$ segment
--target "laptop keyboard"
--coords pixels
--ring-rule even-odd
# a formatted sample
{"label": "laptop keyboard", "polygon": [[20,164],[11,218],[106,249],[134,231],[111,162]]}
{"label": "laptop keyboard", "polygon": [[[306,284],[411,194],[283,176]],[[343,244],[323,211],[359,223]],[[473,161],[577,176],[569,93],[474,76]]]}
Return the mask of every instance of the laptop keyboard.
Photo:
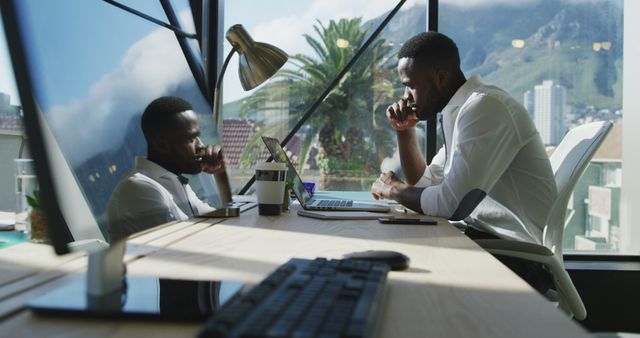
{"label": "laptop keyboard", "polygon": [[323,207],[350,207],[353,205],[353,201],[351,200],[328,199],[322,199],[324,200],[318,200],[316,206]]}
{"label": "laptop keyboard", "polygon": [[314,260],[300,259],[292,259],[281,266],[245,295],[221,309],[218,313],[209,319],[197,337],[355,337],[375,337],[389,268],[386,264],[349,259],[333,260],[318,258]]}

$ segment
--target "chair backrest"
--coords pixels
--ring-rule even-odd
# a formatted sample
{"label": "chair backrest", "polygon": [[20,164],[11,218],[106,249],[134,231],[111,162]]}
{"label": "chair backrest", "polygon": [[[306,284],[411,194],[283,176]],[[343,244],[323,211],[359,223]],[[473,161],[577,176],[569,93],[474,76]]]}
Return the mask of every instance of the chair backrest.
{"label": "chair backrest", "polygon": [[562,242],[568,201],[578,180],[595,153],[612,127],[612,123],[607,121],[600,121],[579,126],[569,131],[550,157],[550,161],[555,178],[558,193],[547,220],[543,235],[543,245],[552,250],[557,257],[562,257]]}

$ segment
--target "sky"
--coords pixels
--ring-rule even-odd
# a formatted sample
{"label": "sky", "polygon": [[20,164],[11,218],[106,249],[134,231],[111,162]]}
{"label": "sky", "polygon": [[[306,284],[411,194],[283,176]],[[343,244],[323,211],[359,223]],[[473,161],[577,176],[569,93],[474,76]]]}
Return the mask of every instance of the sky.
{"label": "sky", "polygon": [[[70,161],[80,163],[99,152],[111,150],[119,145],[130,122],[152,99],[180,88],[188,88],[198,97],[191,74],[172,32],[98,0],[60,0],[56,1],[20,0],[19,4],[30,14],[31,22],[24,22],[31,44],[38,49],[32,64],[37,64],[39,68],[32,72],[42,90],[38,94],[39,103],[49,118],[51,126],[62,148],[67,150]],[[303,38],[303,34],[315,35],[313,25],[319,21],[326,26],[331,19],[361,17],[363,22],[384,15],[398,3],[394,0],[272,0],[268,1],[234,0],[225,2],[225,30],[235,24],[243,24],[255,40],[275,45],[290,55],[300,53],[313,56],[312,50]],[[231,102],[251,94],[242,90],[237,72],[238,56],[234,56],[225,75],[223,102]],[[20,104],[13,79],[6,46],[0,44],[0,91],[11,94],[11,104]],[[141,0],[122,1],[140,11],[165,21],[166,17],[157,1]],[[187,31],[194,31],[187,0],[172,0]],[[426,0],[408,0],[402,9],[407,9],[418,3],[426,4]],[[225,56],[232,47],[224,39]]]}
{"label": "sky", "polygon": [[[30,22],[23,21],[28,44],[29,53],[38,102],[48,118],[50,125],[60,144],[72,163],[78,163],[97,153],[117,146],[132,118],[137,114],[153,99],[189,82],[194,83],[173,32],[130,14],[101,1],[73,0],[46,1],[32,0],[20,0],[20,4]],[[158,2],[145,0],[129,1],[133,7],[156,17],[165,18]],[[3,75],[3,90],[16,98],[11,79],[5,80]],[[3,74],[7,74],[8,62],[3,56]],[[191,12],[184,8],[179,14],[184,16]]]}
{"label": "sky", "polygon": [[[225,29],[237,23],[242,24],[256,41],[265,42],[276,46],[290,55],[301,53],[312,56],[312,50],[303,38],[303,34],[316,35],[313,26],[318,19],[325,25],[332,19],[361,17],[363,22],[380,16],[392,9],[398,3],[393,0],[278,0],[265,1],[244,0],[234,0],[225,2]],[[224,102],[234,101],[251,93],[242,90],[237,73],[237,57],[233,57],[230,63],[224,80]],[[426,0],[409,0],[403,5],[403,9],[410,8],[416,3],[426,3]],[[230,44],[225,40],[225,56],[231,48]],[[249,7],[252,11],[246,11]]]}
{"label": "sky", "polygon": [[[72,80],[63,85],[48,86],[56,90],[54,95],[62,101],[76,99],[87,93],[78,88],[89,88],[91,84],[118,65],[127,47],[158,26],[132,16],[132,15],[101,1],[89,0],[29,1],[20,2],[28,12],[33,13],[31,22],[25,23],[34,39],[34,43],[47,51],[47,56],[38,60],[53,79],[65,78]],[[2,61],[0,65],[2,72],[1,88],[6,88],[10,95],[17,98],[14,82],[11,77],[12,70],[6,49],[6,42],[3,38]],[[127,1],[132,7],[156,17],[163,14],[155,1],[141,0]],[[58,33],[63,34],[64,39],[50,38]],[[73,63],[60,62],[69,58],[73,54]],[[101,20],[96,20],[96,16],[101,16]],[[59,12],[63,15],[51,15]]]}
{"label": "sky", "polygon": [[[270,43],[290,54],[300,53],[311,54],[311,50],[302,37],[303,33],[314,34],[313,27],[317,19],[326,24],[331,18],[352,17],[362,17],[363,21],[380,16],[398,3],[394,0],[273,0],[267,1],[245,0],[234,0],[225,2],[225,30],[232,25],[238,23],[243,24],[255,40]],[[84,39],[91,33],[94,40],[107,47],[102,49],[102,58],[97,62],[92,58],[77,58],[78,62],[86,62],[83,72],[74,73],[78,86],[88,87],[107,73],[117,68],[128,46],[148,33],[153,25],[141,19],[131,20],[123,18],[131,15],[98,0],[61,0],[57,1],[36,1],[41,13],[46,14],[54,12],[61,2],[81,15],[72,15],[73,20],[65,21],[56,21],[54,17],[46,15],[41,16],[36,27],[64,31],[69,41]],[[0,40],[0,91],[11,95],[13,104],[19,104],[19,100],[13,79],[11,66],[4,39]],[[224,86],[225,92],[224,101],[229,102],[251,94],[243,91],[237,78],[237,57],[233,57],[225,78]],[[442,0],[443,3],[459,5],[468,7],[498,4],[507,5],[520,5],[542,0]],[[122,2],[136,9],[161,19],[165,18],[156,1],[142,0],[128,0]],[[101,9],[100,15],[104,15],[104,10],[108,7],[107,11],[112,24],[101,27],[90,24],[96,9]],[[79,92],[75,86],[60,86],[58,97],[73,99]],[[173,4],[180,9],[185,9],[188,2],[184,0],[172,0]],[[67,28],[84,23],[88,23],[89,31]],[[417,2],[426,4],[426,0],[408,0],[403,8],[409,8]],[[230,49],[229,43],[224,40],[225,56]],[[60,67],[59,72],[69,71]],[[59,46],[61,51],[65,51],[64,46]],[[73,50],[80,53],[84,50]]]}
{"label": "sky", "polygon": [[[276,0],[266,1],[244,0],[234,0],[225,2],[225,30],[232,25],[238,23],[243,24],[255,40],[270,43],[280,48],[289,54],[303,53],[312,54],[311,49],[302,37],[303,33],[314,35],[313,26],[318,19],[325,24],[331,19],[346,17],[361,17],[365,21],[382,15],[396,4],[396,0]],[[154,26],[141,19],[131,20],[127,17],[132,15],[102,2],[97,7],[95,1],[79,0],[64,0],[65,4],[81,15],[72,15],[73,20],[61,21],[49,15],[39,16],[37,26],[47,30],[52,29],[66,32],[68,41],[76,41],[86,38],[90,34],[106,48],[101,49],[102,56],[98,63],[93,57],[77,57],[78,62],[86,62],[86,65],[79,65],[84,71],[74,73],[77,86],[87,88],[103,76],[117,69],[128,46],[148,33]],[[12,98],[12,104],[19,104],[19,100],[12,76],[12,72],[6,48],[4,40],[0,45],[0,91],[10,94]],[[237,57],[233,57],[225,76],[224,87],[224,101],[229,102],[251,94],[242,90],[237,73]],[[166,20],[156,1],[140,0],[129,0],[122,2],[136,9],[161,19]],[[446,3],[468,6],[476,6],[492,4],[522,4],[538,0],[442,0]],[[100,15],[107,11],[113,24],[102,27],[90,24],[96,9],[101,10]],[[78,88],[74,86],[60,86],[57,98],[78,99]],[[59,1],[36,1],[42,14],[54,13]],[[187,0],[173,0],[174,5],[183,11],[187,5]],[[426,4],[426,0],[410,0],[403,6],[408,9],[417,2]],[[83,24],[91,31],[68,29]],[[229,44],[225,39],[224,44],[225,56],[231,48]],[[58,68],[59,72],[68,72],[68,69]],[[49,69],[55,71],[56,66],[52,65]],[[73,50],[80,53],[84,50]],[[48,58],[55,62],[56,58]]]}
{"label": "sky", "polygon": [[[22,0],[18,2],[26,16],[20,16],[28,42],[27,47],[39,104],[49,121],[51,128],[71,164],[80,163],[97,153],[111,150],[118,146],[133,118],[155,97],[182,90],[186,96],[190,92],[199,97],[191,74],[173,32],[98,0],[62,0],[56,1]],[[309,49],[301,34],[313,32],[313,25],[318,19],[325,24],[332,18],[361,17],[366,20],[379,16],[392,8],[397,2],[386,0],[309,0],[305,1],[287,0],[257,1],[235,0],[226,3],[225,29],[236,23],[243,23],[255,40],[274,44],[290,54],[309,53]],[[225,102],[231,101],[249,94],[241,89],[237,74],[237,55],[225,76]],[[13,105],[19,103],[5,46],[1,46],[2,52],[2,91],[11,95]],[[135,0],[125,2],[137,10],[166,21],[166,17],[157,1]],[[172,0],[187,30],[194,30],[186,0]],[[230,44],[224,40],[226,51],[230,50]]]}
{"label": "sky", "polygon": [[[152,30],[162,29],[141,19],[131,19],[131,15],[104,3],[84,0],[64,0],[67,6],[84,15],[70,15],[62,20],[50,14],[55,13],[58,2],[26,1],[26,5],[35,15],[37,24],[30,23],[38,35],[45,36],[39,41],[51,54],[41,60],[45,71],[53,73],[55,80],[73,72],[74,82],[64,86],[49,85],[56,90],[55,97],[62,102],[77,100],[88,94],[86,90],[106,76],[117,73],[127,49],[134,42],[141,39]],[[270,43],[290,54],[303,53],[310,54],[311,50],[303,38],[303,34],[314,34],[313,27],[317,19],[326,24],[331,18],[362,17],[364,21],[381,15],[395,6],[396,2],[389,0],[273,0],[269,1],[233,0],[225,4],[225,29],[236,23],[243,24],[255,40]],[[241,88],[237,73],[237,55],[231,61],[224,80],[225,103],[251,94]],[[18,104],[18,100],[6,47],[0,45],[2,60],[0,64],[0,90],[11,95],[13,104]],[[129,6],[158,18],[166,20],[155,1],[136,0],[124,2]],[[70,53],[77,53],[73,70],[60,66],[59,59]],[[65,32],[65,40],[50,40],[41,31]],[[78,48],[78,41],[86,40],[90,35],[96,44],[90,48]],[[185,17],[189,14],[185,9],[186,1],[178,0],[174,2]],[[403,6],[407,8],[417,1],[423,2],[427,0],[410,0]],[[225,39],[225,56],[231,47]],[[38,11],[30,7],[31,2],[38,6]],[[92,19],[99,15],[103,17],[98,22]],[[100,60],[94,59],[98,48]],[[107,12],[108,20],[101,20]],[[113,24],[100,24],[109,20]],[[87,27],[82,31],[76,27]]]}
{"label": "sky", "polygon": [[0,15],[0,85],[0,92],[8,94],[11,96],[11,105],[19,105],[20,103],[14,78],[7,46],[4,37],[4,27],[2,24],[2,19]]}
{"label": "sky", "polygon": [[[33,63],[40,66],[33,72],[43,90],[38,99],[43,111],[55,117],[51,123],[55,133],[58,129],[61,146],[76,147],[76,160],[80,161],[114,144],[113,140],[122,139],[128,122],[154,98],[177,90],[194,100],[203,99],[194,88],[194,81],[173,33],[169,30],[149,22],[99,0],[60,0],[54,1],[23,0],[16,2],[30,13],[31,22],[24,22],[31,44],[39,50]],[[318,20],[325,25],[332,19],[361,17],[363,22],[383,15],[398,3],[394,0],[272,0],[268,1],[246,0],[228,0],[225,5],[225,29],[234,24],[243,24],[255,40],[273,44],[291,55],[298,53],[313,55],[311,51],[302,34],[314,35],[313,26]],[[19,104],[4,39],[0,39],[0,90],[11,95],[13,104]],[[231,102],[251,94],[242,90],[237,73],[237,55],[228,67],[224,83],[224,102]],[[158,2],[147,0],[131,0],[124,2],[136,9],[162,20],[166,18]],[[447,3],[479,6],[494,3],[517,5],[543,0],[442,0]],[[172,0],[187,30],[194,31],[187,0]],[[427,0],[408,0],[402,9],[409,9],[417,3],[425,4]],[[225,53],[231,48],[228,42],[223,40]],[[74,133],[65,132],[71,129]]]}

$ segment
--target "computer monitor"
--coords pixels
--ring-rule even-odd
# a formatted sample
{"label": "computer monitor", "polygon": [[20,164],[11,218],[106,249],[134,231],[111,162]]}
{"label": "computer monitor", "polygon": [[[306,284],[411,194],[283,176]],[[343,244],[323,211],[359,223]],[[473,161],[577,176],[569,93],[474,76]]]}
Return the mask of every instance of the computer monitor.
{"label": "computer monitor", "polygon": [[[101,1],[44,2],[37,0],[0,1],[0,7],[23,111],[26,132],[39,183],[42,206],[47,217],[49,237],[57,254],[66,254],[80,240],[96,245],[89,255],[87,278],[68,285],[32,302],[30,307],[39,312],[109,315],[159,316],[164,318],[197,319],[207,315],[242,287],[238,282],[186,281],[125,277],[123,260],[125,240],[106,245],[106,211],[109,197],[119,180],[133,165],[135,155],[145,155],[145,143],[139,126],[140,115],[146,105],[157,97],[165,95],[179,96],[191,102],[195,111],[203,114],[200,125],[205,143],[214,143],[215,136],[207,102],[198,89],[172,31],[161,28]],[[203,200],[217,200],[215,185],[208,174],[190,181]],[[165,17],[159,2],[139,2],[140,10],[157,17]],[[170,308],[177,305],[174,299],[181,299],[183,304],[192,304],[193,315],[183,316],[184,312]]]}

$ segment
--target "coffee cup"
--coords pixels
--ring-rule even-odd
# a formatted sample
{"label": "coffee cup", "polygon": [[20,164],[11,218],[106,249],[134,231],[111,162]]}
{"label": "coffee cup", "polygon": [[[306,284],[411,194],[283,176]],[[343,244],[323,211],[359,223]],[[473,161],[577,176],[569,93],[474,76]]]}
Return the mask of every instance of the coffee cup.
{"label": "coffee cup", "polygon": [[280,215],[283,201],[286,181],[287,166],[283,163],[268,162],[264,162],[256,165],[255,169],[256,173],[256,190],[258,206],[258,211],[260,215],[268,215],[272,216],[276,215]]}

